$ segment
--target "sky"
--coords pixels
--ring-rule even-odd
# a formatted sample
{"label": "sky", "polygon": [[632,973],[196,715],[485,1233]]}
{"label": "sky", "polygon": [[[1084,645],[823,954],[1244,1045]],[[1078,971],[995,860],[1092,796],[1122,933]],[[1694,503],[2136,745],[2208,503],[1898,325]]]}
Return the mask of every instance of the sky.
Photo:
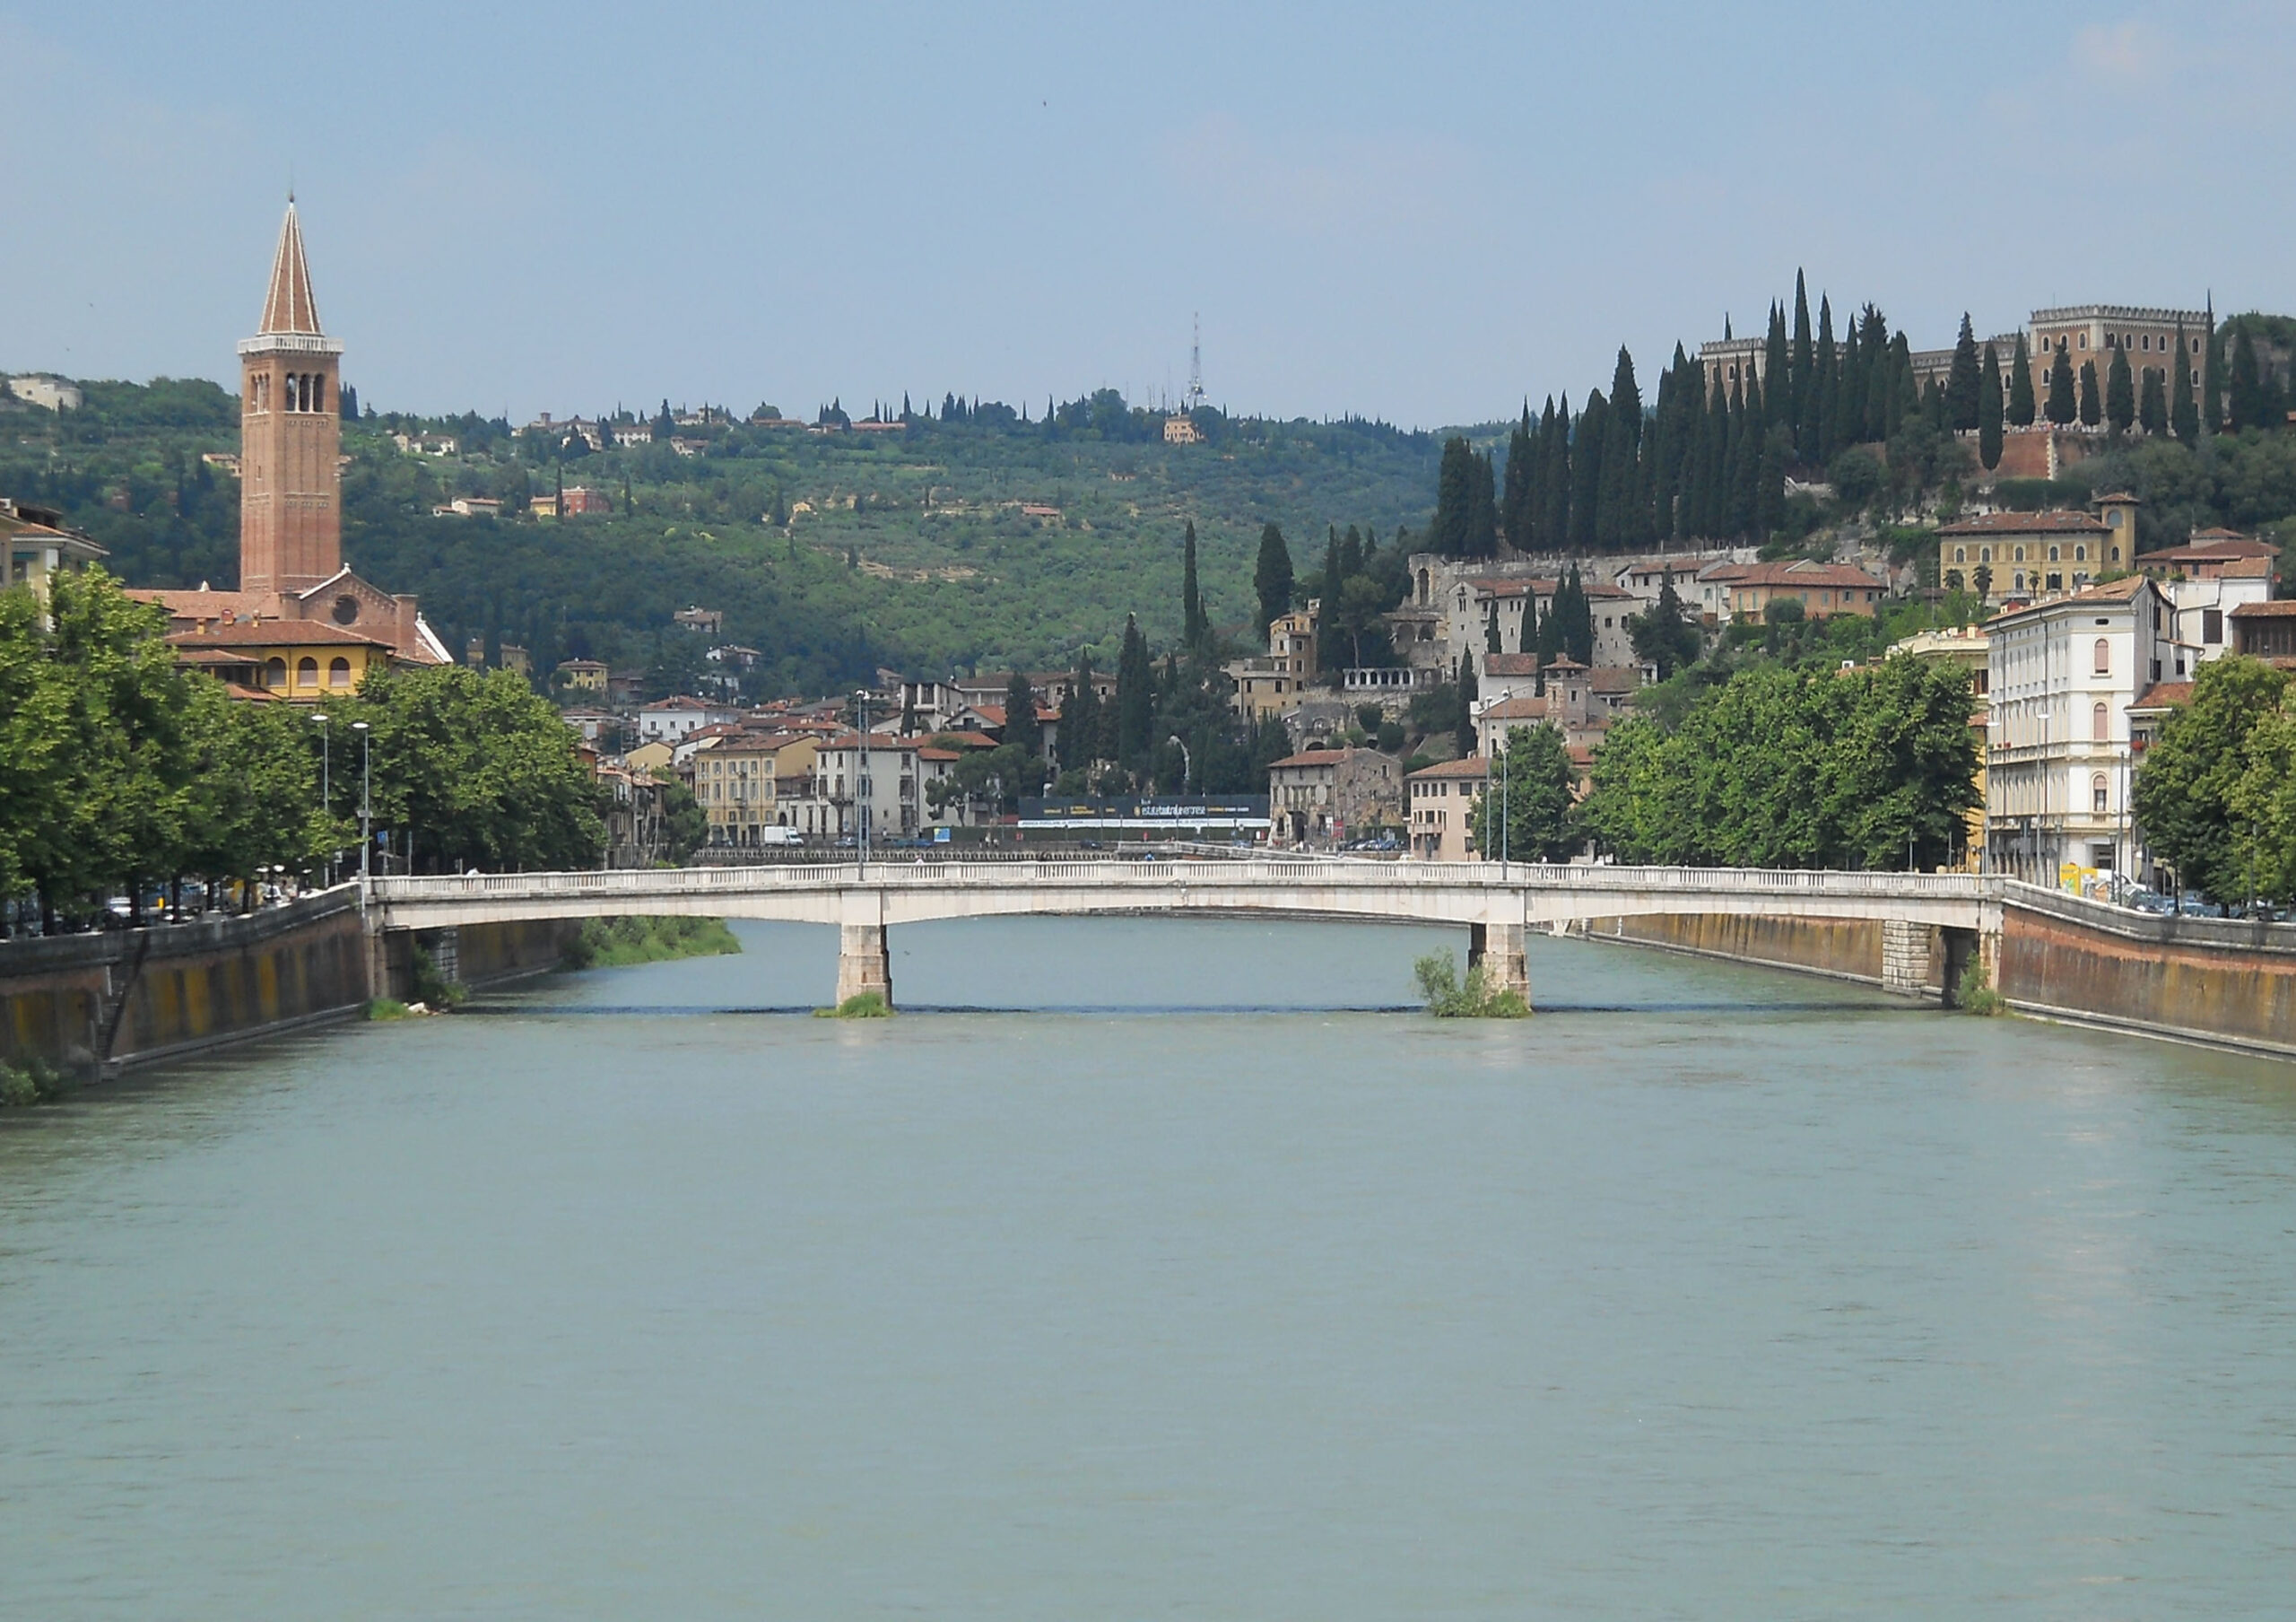
{"label": "sky", "polygon": [[670,402],[801,413],[954,392],[1022,404],[1112,386],[1149,403],[1184,388],[1196,318],[1209,399],[1239,414],[1373,416],[1414,428],[1492,420],[1552,392],[1607,386],[1618,344],[1633,349],[1647,399],[1674,343],[1756,332],[1800,266],[1840,307],[1874,300],[1919,348],[1949,344],[1965,309],[1982,334],[2012,329],[2036,306],[2088,301],[2295,310],[2296,213],[2283,206],[2296,132],[2282,108],[2296,46],[2296,5],[1928,2],[1921,6],[1570,4],[737,5],[243,5],[0,0],[12,110],[0,124],[0,371],[235,379],[233,344],[254,328],[286,192],[298,196],[321,310],[364,404],[388,410],[573,414]]}

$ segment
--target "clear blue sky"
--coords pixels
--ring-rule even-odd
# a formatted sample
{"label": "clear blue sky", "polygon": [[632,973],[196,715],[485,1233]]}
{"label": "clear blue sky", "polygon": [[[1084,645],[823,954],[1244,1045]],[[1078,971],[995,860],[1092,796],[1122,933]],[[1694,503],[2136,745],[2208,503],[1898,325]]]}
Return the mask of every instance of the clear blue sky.
{"label": "clear blue sky", "polygon": [[1607,382],[1615,344],[1631,344],[1647,387],[1674,343],[1755,327],[1800,265],[1840,303],[1875,299],[1919,346],[1946,344],[1964,307],[1984,332],[2011,327],[2035,304],[2099,300],[2291,310],[2296,124],[2285,113],[2296,8],[2242,3],[2134,7],[1936,0],[1921,6],[1508,5],[727,6],[179,5],[0,2],[12,111],[0,124],[0,369],[230,377],[233,343],[250,330],[291,171],[326,324],[349,344],[345,374],[376,406],[569,414],[661,400],[812,409],[955,389],[1020,402],[1112,384],[1135,398],[1186,381],[1190,313],[1201,310],[1209,394],[1236,411],[1370,414],[1425,426],[1509,414],[1523,396]]}

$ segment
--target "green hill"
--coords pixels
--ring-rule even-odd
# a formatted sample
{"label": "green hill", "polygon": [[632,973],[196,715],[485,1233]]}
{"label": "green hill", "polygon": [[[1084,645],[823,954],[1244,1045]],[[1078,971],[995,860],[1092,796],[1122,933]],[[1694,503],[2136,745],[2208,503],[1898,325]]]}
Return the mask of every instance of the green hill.
{"label": "green hill", "polygon": [[[471,415],[447,421],[370,415],[345,425],[345,556],[387,589],[414,592],[450,647],[474,636],[526,644],[540,668],[567,656],[676,667],[694,652],[669,624],[674,610],[694,604],[724,611],[727,639],[764,651],[760,693],[829,691],[887,666],[919,672],[1069,663],[1081,647],[1112,661],[1127,612],[1162,646],[1178,634],[1183,522],[1196,523],[1203,587],[1215,626],[1242,628],[1254,613],[1250,574],[1262,526],[1280,525],[1304,574],[1320,562],[1327,525],[1420,528],[1433,498],[1439,440],[1362,421],[1282,423],[1200,413],[1205,443],[1164,444],[1161,420],[1105,392],[1059,408],[1049,426],[987,405],[874,432],[719,422],[678,427],[657,442],[600,452]],[[148,385],[89,383],[85,409],[58,416],[30,408],[0,414],[0,493],[55,505],[113,551],[113,569],[133,585],[188,585],[236,579],[237,481],[201,456],[237,450],[237,400],[212,384],[158,379]],[[561,484],[604,492],[613,510],[552,522],[513,514]],[[503,499],[503,518],[433,517],[433,509],[459,495]],[[395,434],[452,435],[452,455],[402,451]]]}

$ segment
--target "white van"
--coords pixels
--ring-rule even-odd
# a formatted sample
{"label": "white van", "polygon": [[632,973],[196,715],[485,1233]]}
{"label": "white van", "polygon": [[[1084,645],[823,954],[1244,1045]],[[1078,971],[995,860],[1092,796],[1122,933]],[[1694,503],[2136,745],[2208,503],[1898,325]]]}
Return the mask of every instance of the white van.
{"label": "white van", "polygon": [[759,829],[758,844],[767,847],[793,847],[802,845],[804,842],[802,834],[794,827],[776,824]]}

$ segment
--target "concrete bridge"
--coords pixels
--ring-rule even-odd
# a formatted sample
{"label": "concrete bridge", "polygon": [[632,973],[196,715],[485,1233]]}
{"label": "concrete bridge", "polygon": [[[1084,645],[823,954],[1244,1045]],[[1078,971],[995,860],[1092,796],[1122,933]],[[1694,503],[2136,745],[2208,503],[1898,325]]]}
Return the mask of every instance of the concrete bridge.
{"label": "concrete bridge", "polygon": [[1251,858],[1212,860],[1141,859],[881,862],[387,878],[371,881],[366,926],[378,946],[385,931],[439,931],[469,925],[622,915],[687,915],[832,924],[840,929],[837,999],[869,990],[891,998],[887,929],[901,923],[994,916],[1176,913],[1440,924],[1470,929],[1470,963],[1482,964],[1494,982],[1528,994],[1524,934],[1591,918],[1682,914],[1879,920],[1884,931],[1884,983],[1916,990],[1935,930],[1944,932],[1949,988],[1973,955],[1992,968],[2002,926],[2004,881],[1974,875]]}

